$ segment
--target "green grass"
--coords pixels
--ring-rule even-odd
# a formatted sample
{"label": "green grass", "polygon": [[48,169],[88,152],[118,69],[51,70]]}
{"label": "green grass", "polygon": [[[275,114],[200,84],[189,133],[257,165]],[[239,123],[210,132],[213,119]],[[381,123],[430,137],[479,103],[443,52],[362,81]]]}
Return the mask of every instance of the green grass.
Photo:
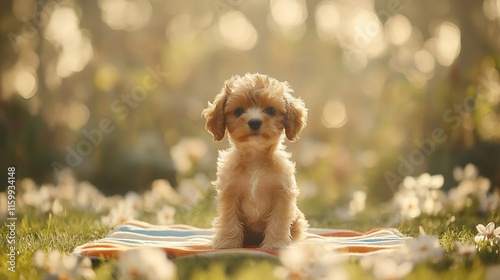
{"label": "green grass", "polygon": [[[98,217],[94,214],[76,212],[66,213],[60,216],[49,215],[39,215],[32,209],[19,216],[16,222],[16,236],[15,241],[17,255],[15,273],[8,271],[8,257],[6,254],[7,248],[2,246],[2,254],[0,257],[0,279],[37,279],[41,278],[40,273],[34,268],[33,257],[34,253],[39,249],[45,251],[56,250],[67,254],[71,253],[76,246],[105,236],[109,229],[96,223]],[[4,226],[1,229],[1,236],[7,236],[10,229]]]}
{"label": "green grass", "polygon": [[[42,279],[44,275],[33,265],[33,255],[38,250],[48,251],[55,250],[65,253],[71,253],[75,246],[104,237],[111,228],[100,225],[100,215],[71,211],[59,216],[48,214],[39,214],[32,209],[19,215],[16,224],[16,250],[18,254],[16,261],[16,273],[9,272],[7,262],[6,247],[2,244],[2,255],[0,255],[0,279]],[[426,216],[403,222],[396,226],[403,234],[417,237],[419,225],[423,227],[428,234],[437,235],[447,251],[445,258],[436,263],[422,264],[418,265],[406,279],[484,279],[486,263],[498,263],[498,257],[493,260],[476,255],[472,261],[466,264],[456,259],[453,252],[456,240],[465,243],[471,243],[476,233],[475,226],[479,223],[487,224],[490,220],[500,225],[500,214],[486,215],[474,215],[469,213],[462,215],[450,215],[434,217]],[[216,257],[194,256],[175,259],[179,279],[272,279],[274,269],[279,263],[278,259],[268,256],[258,256],[250,258],[246,256],[234,256],[230,258],[221,255]],[[326,216],[320,217],[310,217],[310,223],[316,227],[326,227],[347,228],[361,231],[378,226],[385,221],[384,217],[376,217],[364,214],[350,222],[337,222],[332,218]],[[98,279],[113,279],[114,261],[103,261],[95,269]],[[356,261],[348,261],[347,269],[352,279],[371,279],[371,276],[362,270]],[[186,220],[204,212],[201,207],[193,212],[177,212],[179,222],[190,222]],[[207,217],[198,218],[197,224],[208,226]],[[0,232],[2,236],[7,236],[10,230],[3,226]]]}

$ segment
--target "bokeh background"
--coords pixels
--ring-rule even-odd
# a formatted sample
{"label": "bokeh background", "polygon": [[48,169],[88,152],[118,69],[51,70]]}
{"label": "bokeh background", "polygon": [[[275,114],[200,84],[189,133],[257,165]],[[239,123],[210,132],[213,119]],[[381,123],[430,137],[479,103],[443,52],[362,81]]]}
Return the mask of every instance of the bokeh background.
{"label": "bokeh background", "polygon": [[309,108],[309,123],[297,142],[288,144],[297,165],[297,175],[303,196],[329,203],[348,197],[356,190],[367,191],[369,201],[380,202],[392,196],[403,177],[426,172],[445,175],[445,188],[455,184],[452,173],[454,167],[472,163],[496,186],[500,186],[500,1],[335,0],[312,1],[298,0],[205,0],[201,1],[149,0],[5,0],[0,3],[0,168],[0,182],[7,182],[7,166],[15,166],[18,179],[30,177],[40,184],[58,182],[69,168],[79,180],[87,180],[107,194],[146,190],[154,179],[167,179],[174,187],[188,179],[207,185],[214,178],[217,150],[227,147],[227,140],[215,144],[205,130],[201,112],[219,91],[224,81],[234,74],[261,72],[290,83]]}

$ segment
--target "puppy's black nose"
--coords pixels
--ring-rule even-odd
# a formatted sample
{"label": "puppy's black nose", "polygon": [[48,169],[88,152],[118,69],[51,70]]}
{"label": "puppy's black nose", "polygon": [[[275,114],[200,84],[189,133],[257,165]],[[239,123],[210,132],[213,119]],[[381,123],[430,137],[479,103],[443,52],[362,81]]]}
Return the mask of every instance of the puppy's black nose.
{"label": "puppy's black nose", "polygon": [[253,130],[257,130],[261,127],[262,123],[262,120],[258,119],[250,119],[248,122],[249,127]]}

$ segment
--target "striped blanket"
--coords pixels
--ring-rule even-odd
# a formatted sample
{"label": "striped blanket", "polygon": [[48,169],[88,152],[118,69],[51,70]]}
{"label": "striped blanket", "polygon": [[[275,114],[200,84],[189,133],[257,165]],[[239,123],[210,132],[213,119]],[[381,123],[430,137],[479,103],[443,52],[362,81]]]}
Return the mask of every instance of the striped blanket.
{"label": "striped blanket", "polygon": [[[276,256],[279,251],[254,248],[246,248],[215,250],[211,248],[211,243],[213,231],[209,229],[202,229],[184,225],[159,226],[137,221],[129,221],[113,230],[104,238],[81,245],[74,249],[74,254],[96,258],[117,258],[124,251],[138,247],[150,247],[161,248],[171,257],[177,257],[204,253],[223,252],[261,252]],[[322,242],[327,248],[344,253],[350,256],[364,256],[393,250],[402,245],[408,237],[404,237],[398,230],[391,228],[374,229],[363,233],[349,230],[310,228],[306,236],[307,241]]]}

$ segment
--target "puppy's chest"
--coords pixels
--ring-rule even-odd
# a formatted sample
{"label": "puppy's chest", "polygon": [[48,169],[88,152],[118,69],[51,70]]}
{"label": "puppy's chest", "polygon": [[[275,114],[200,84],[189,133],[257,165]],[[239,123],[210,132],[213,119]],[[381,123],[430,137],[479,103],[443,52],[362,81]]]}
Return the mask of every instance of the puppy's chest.
{"label": "puppy's chest", "polygon": [[281,188],[274,175],[267,170],[260,169],[256,169],[249,172],[241,174],[240,181],[240,203],[242,212],[249,222],[255,222],[264,218],[269,212],[272,206],[273,199],[279,189]]}
{"label": "puppy's chest", "polygon": [[279,187],[279,174],[271,167],[264,166],[260,166],[256,164],[240,171],[234,178],[237,182],[236,183],[240,189],[240,192],[244,195],[248,195],[269,194]]}

